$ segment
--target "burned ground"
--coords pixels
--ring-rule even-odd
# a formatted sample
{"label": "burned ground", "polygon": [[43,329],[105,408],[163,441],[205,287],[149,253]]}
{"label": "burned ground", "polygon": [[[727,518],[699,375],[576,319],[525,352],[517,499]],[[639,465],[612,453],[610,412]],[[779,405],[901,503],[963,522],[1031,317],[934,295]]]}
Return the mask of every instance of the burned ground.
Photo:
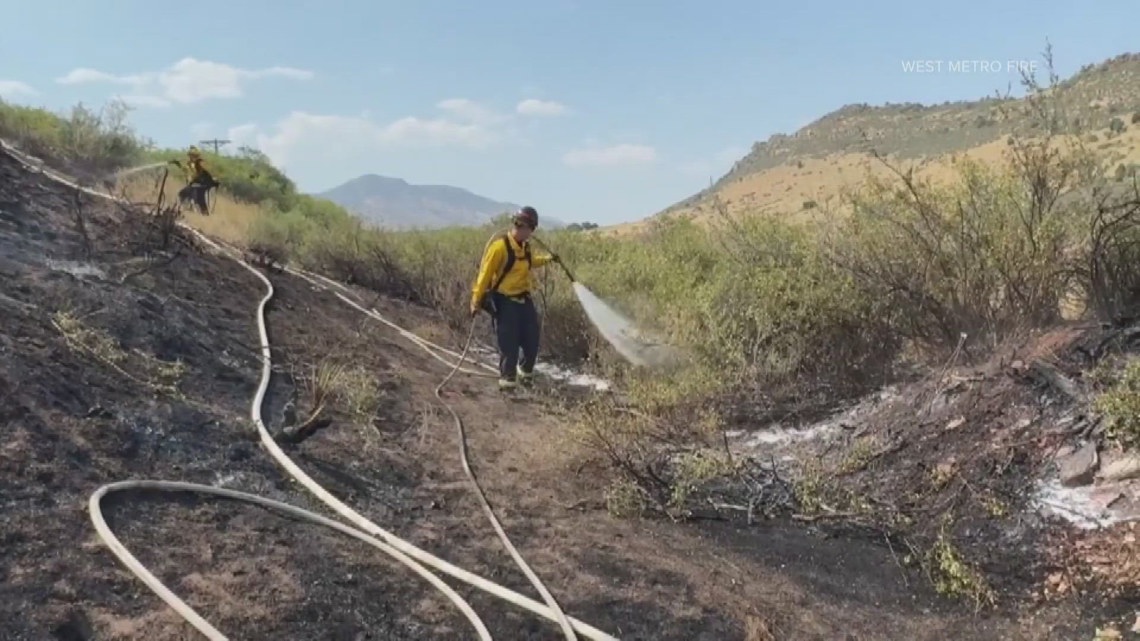
{"label": "burned ground", "polygon": [[[173,479],[232,487],[325,512],[264,453],[247,415],[260,370],[254,314],[263,284],[231,260],[208,252],[179,230],[163,253],[137,214],[88,196],[77,202],[74,193],[0,155],[0,415],[5,432],[0,448],[0,630],[4,639],[185,639],[196,633],[121,565],[95,537],[85,503],[100,484],[131,478]],[[541,397],[526,404],[503,401],[483,379],[459,378],[444,393],[466,419],[473,465],[512,540],[568,613],[624,639],[685,640],[776,639],[1071,639],[1089,635],[1093,620],[1074,602],[1045,605],[1029,614],[1012,611],[974,616],[969,607],[941,598],[882,543],[787,523],[617,521],[591,503],[599,481],[568,459],[553,437],[567,428],[560,412]],[[354,414],[343,401],[322,414],[321,426],[286,446],[286,452],[332,493],[407,541],[526,595],[535,594],[500,545],[463,476],[454,426],[431,392],[449,368],[393,332],[294,276],[272,273],[276,293],[267,313],[276,370],[263,413],[273,429],[302,422],[316,407],[312,376],[323,365],[357,367],[374,385]],[[103,504],[109,523],[142,562],[230,637],[248,639],[424,639],[468,637],[468,625],[451,605],[401,565],[354,540],[247,505],[200,497],[134,492],[114,495]],[[449,580],[480,613],[497,639],[558,639],[557,627],[462,584]],[[358,297],[407,327],[428,328],[433,323],[416,308],[360,292]]]}
{"label": "burned ground", "polygon": [[[798,441],[791,437],[774,452],[809,462],[797,471],[798,519],[825,534],[889,548],[901,572],[916,571],[919,580],[995,616],[1044,621],[1069,609],[1071,614],[1056,620],[1055,638],[1091,638],[1095,627],[1110,623],[1127,632],[1140,615],[1140,558],[1136,542],[1137,496],[1140,481],[1091,485],[1093,468],[1083,482],[1097,509],[1114,504],[1117,523],[1083,531],[1044,509],[1042,482],[1055,477],[1063,451],[1093,446],[1106,457],[1115,455],[1098,414],[1091,406],[1089,372],[1106,354],[1134,349],[1118,339],[1139,334],[1135,328],[1076,323],[1016,341],[969,365],[950,361],[933,377],[898,385],[870,401],[803,430],[815,437]],[[1063,514],[1069,521],[1094,518],[1075,512]]]}

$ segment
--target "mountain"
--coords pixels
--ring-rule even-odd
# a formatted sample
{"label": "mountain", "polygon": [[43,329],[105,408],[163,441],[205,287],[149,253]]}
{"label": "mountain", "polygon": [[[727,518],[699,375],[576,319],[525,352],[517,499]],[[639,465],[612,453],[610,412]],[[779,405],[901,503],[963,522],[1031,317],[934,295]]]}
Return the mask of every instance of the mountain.
{"label": "mountain", "polygon": [[461,188],[444,185],[413,185],[402,179],[368,174],[351,180],[339,186],[315,195],[339,204],[369,222],[389,229],[434,228],[453,226],[478,226],[501,214],[518,209],[519,205],[490,199]]}
{"label": "mountain", "polygon": [[[645,220],[609,227],[613,232],[641,229],[654,218],[682,217],[700,221],[709,220],[723,212],[736,215],[763,210],[793,215],[827,205],[835,205],[845,190],[861,184],[869,173],[885,176],[887,170],[867,153],[873,149],[905,167],[914,167],[917,175],[937,181],[954,176],[953,160],[965,156],[987,164],[1002,160],[1009,134],[1028,134],[1037,123],[1011,108],[1024,104],[1025,98],[991,97],[929,105],[913,103],[879,105],[849,104],[827,114],[791,134],[780,133],[753,144],[750,151],[713,185]],[[1126,172],[1140,162],[1140,53],[1126,53],[1095,64],[1088,64],[1056,87],[1056,103],[1071,122],[1082,127],[1086,140],[1100,151],[1111,154]],[[1036,76],[1041,84],[1048,85],[1048,73],[1043,61],[1037,65]]]}

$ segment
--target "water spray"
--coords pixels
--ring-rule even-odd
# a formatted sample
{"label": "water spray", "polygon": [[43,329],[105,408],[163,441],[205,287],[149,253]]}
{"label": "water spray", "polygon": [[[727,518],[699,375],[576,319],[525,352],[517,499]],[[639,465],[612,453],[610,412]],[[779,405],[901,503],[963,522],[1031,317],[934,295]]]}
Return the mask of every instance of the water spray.
{"label": "water spray", "polygon": [[[653,367],[664,365],[673,361],[677,355],[672,347],[664,343],[653,339],[637,329],[634,322],[607,304],[577,280],[566,265],[559,259],[558,263],[570,281],[575,295],[590,321],[604,338],[628,361],[636,366]],[[532,239],[549,250],[549,246],[533,235]]]}
{"label": "water spray", "polygon": [[158,162],[132,168],[121,170],[113,174],[115,178],[120,179],[126,176],[145,171],[162,167],[168,164],[167,162]]}

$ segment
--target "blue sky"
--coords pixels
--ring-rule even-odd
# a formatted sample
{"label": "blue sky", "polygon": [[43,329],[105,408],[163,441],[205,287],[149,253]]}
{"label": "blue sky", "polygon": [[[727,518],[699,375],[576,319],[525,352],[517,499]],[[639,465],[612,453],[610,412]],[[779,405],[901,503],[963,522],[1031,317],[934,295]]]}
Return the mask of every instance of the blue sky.
{"label": "blue sky", "polygon": [[80,101],[97,106],[118,94],[137,105],[131,119],[139,131],[162,145],[179,146],[216,136],[259,147],[280,163],[304,191],[320,191],[367,172],[399,177],[413,183],[454,184],[495,199],[529,204],[558,219],[608,224],[646,217],[700,189],[729,169],[753,142],[780,132],[789,133],[848,102],[930,102],[990,95],[1018,79],[1012,71],[914,73],[904,68],[903,60],[1038,61],[1048,37],[1061,75],[1129,50],[1139,50],[1140,4],[1134,0],[959,2],[841,1],[753,2],[531,0],[386,2],[357,0],[160,3],[123,0],[84,3],[42,0],[6,10],[0,45],[0,97],[15,102],[62,109]]}

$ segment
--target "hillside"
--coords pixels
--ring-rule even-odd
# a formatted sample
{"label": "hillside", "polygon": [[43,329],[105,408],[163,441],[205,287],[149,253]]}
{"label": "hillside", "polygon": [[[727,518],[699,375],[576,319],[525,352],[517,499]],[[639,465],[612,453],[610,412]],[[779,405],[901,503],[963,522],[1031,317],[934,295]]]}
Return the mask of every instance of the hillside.
{"label": "hillside", "polygon": [[[1050,641],[1140,638],[1140,281],[1140,187],[1114,174],[1116,148],[1056,151],[1015,136],[976,149],[1014,149],[1025,162],[988,172],[960,164],[953,192],[897,179],[865,195],[864,205],[826,227],[780,216],[751,218],[728,234],[697,224],[665,225],[643,236],[596,236],[567,229],[542,234],[576,276],[545,267],[538,280],[542,333],[537,389],[504,397],[484,372],[463,369],[446,379],[466,339],[489,367],[493,324],[468,312],[470,283],[488,228],[400,231],[372,229],[331,201],[298,193],[292,180],[256,150],[208,158],[225,178],[207,217],[176,204],[184,180],[113,111],[55,114],[0,102],[0,426],[0,639],[196,639],[187,624],[119,561],[87,502],[96,489],[124,479],[167,479],[242,490],[321,512],[335,500],[404,541],[520,594],[535,593],[504,551],[468,474],[473,470],[508,535],[569,615],[605,631],[577,637],[701,641],[873,640]],[[117,491],[100,504],[112,531],[166,585],[232,639],[468,638],[472,627],[445,596],[379,550],[330,529],[208,494]],[[576,296],[583,286],[692,356],[668,371],[628,367],[599,336]],[[499,639],[561,639],[555,626],[433,564]],[[1108,142],[1129,141],[1139,127],[1121,121]],[[85,175],[83,191],[58,174]]]}
{"label": "hillside", "polygon": [[[262,284],[235,261],[176,229],[165,241],[147,211],[76,193],[0,152],[0,238],[6,275],[0,297],[5,357],[0,372],[0,412],[7,430],[0,456],[0,487],[6,502],[0,518],[5,554],[0,559],[0,629],[5,639],[192,639],[190,627],[122,567],[93,533],[85,502],[98,485],[129,478],[173,479],[241,489],[312,509],[321,509],[259,447],[247,413],[260,370],[253,319]],[[1020,623],[1009,617],[964,622],[912,569],[896,568],[886,547],[857,538],[805,536],[792,525],[683,524],[612,519],[590,497],[598,495],[600,478],[549,438],[567,429],[555,379],[524,412],[465,376],[446,397],[464,417],[481,482],[507,514],[504,524],[569,614],[624,638],[688,641],[865,638],[882,633],[898,639],[1036,639],[1053,624],[1061,635],[1072,631],[1073,611],[1048,611],[1048,624]],[[329,491],[414,544],[524,593],[529,588],[500,548],[457,468],[454,434],[430,390],[450,370],[397,332],[367,322],[335,295],[290,274],[269,271],[274,293],[269,315],[275,362],[263,415],[287,454]],[[112,531],[165,583],[230,636],[250,639],[381,638],[407,640],[457,638],[470,629],[457,610],[402,567],[347,537],[239,503],[132,490],[102,501]],[[558,639],[553,626],[478,591],[463,590],[497,639]],[[433,332],[429,311],[359,290],[344,290],[402,325]],[[297,420],[312,415],[321,420],[301,436]]]}
{"label": "hillside", "polygon": [[[653,218],[676,216],[701,220],[713,215],[717,197],[731,214],[762,210],[790,214],[827,206],[841,208],[844,191],[860,184],[871,173],[883,175],[887,169],[868,155],[873,150],[907,167],[915,166],[917,175],[937,180],[948,175],[954,157],[971,157],[988,163],[1001,159],[1009,134],[1032,134],[1038,120],[1024,111],[1025,100],[994,97],[929,105],[911,103],[882,105],[850,104],[825,115],[792,134],[776,134],[764,141],[753,143],[751,151],[713,185],[645,220],[609,229],[637,229]],[[1140,53],[1127,53],[1096,64],[1090,64],[1056,86],[1057,104],[1061,117],[1100,150],[1115,153],[1122,164],[1140,163]],[[1046,86],[1049,80],[1038,71],[1038,83]]]}
{"label": "hillside", "polygon": [[438,228],[450,226],[481,226],[497,215],[517,209],[520,205],[492,200],[461,188],[444,185],[413,185],[403,179],[367,174],[315,195],[338,204],[363,218],[366,222],[391,229],[426,228]]}

